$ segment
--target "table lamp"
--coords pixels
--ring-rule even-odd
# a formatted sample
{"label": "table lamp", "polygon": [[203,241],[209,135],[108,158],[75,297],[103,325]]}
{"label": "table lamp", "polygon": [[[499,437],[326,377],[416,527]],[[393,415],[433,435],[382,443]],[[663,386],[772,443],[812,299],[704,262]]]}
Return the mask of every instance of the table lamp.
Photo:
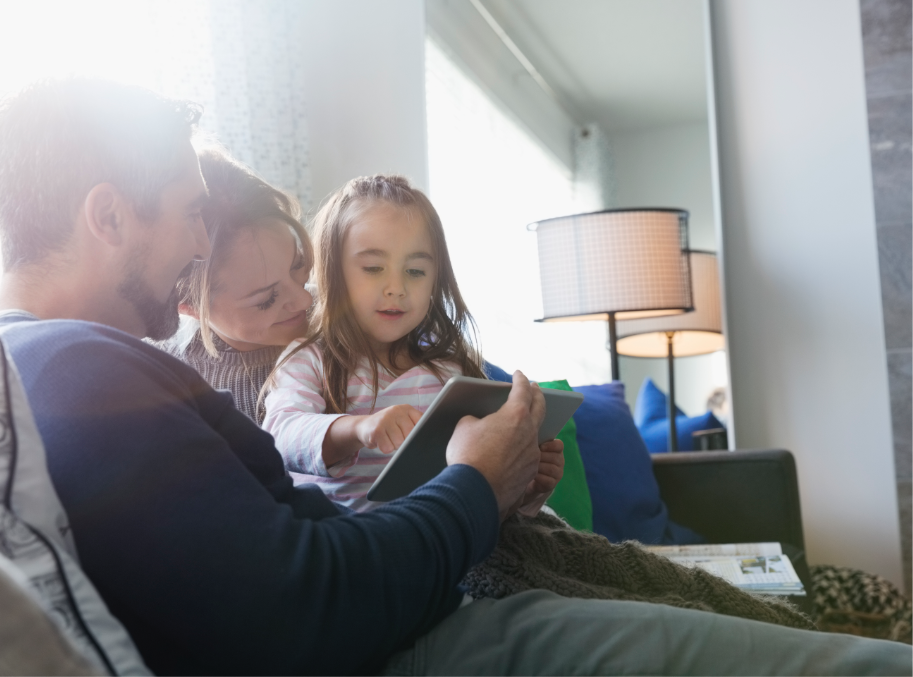
{"label": "table lamp", "polygon": [[635,357],[667,357],[668,381],[667,415],[669,423],[669,451],[677,451],[677,439],[675,419],[674,368],[674,357],[692,356],[710,353],[724,348],[722,329],[719,275],[716,254],[712,252],[689,250],[694,307],[694,311],[673,316],[619,321],[617,329],[618,334],[617,349],[620,354]]}
{"label": "table lamp", "polygon": [[692,308],[690,261],[688,255],[688,212],[680,209],[656,208],[618,209],[547,219],[527,226],[537,234],[544,317],[541,322],[592,320],[606,320],[607,324],[612,380],[619,380],[616,321],[685,313]]}

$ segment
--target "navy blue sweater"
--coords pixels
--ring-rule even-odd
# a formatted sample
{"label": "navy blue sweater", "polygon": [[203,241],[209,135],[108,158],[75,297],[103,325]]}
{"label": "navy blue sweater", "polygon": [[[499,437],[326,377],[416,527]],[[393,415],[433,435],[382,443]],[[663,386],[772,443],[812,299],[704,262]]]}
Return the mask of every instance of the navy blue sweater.
{"label": "navy blue sweater", "polygon": [[230,394],[212,390],[193,370],[167,354],[112,328],[85,321],[20,321],[2,335],[20,373],[46,448],[51,477],[70,519],[82,566],[116,617],[125,625],[151,669],[160,674],[281,674],[366,672],[377,669],[392,652],[409,644],[455,609],[461,598],[457,585],[468,568],[482,560],[494,547],[499,529],[495,496],[481,473],[466,465],[453,466],[409,496],[365,514],[347,513],[330,502],[316,487],[294,488],[271,437],[234,408]]}

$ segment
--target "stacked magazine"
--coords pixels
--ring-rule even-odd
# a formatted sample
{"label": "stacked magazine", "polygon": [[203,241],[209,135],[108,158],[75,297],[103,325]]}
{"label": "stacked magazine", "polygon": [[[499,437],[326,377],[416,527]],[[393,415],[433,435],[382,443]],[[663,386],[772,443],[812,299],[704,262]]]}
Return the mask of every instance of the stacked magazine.
{"label": "stacked magazine", "polygon": [[723,578],[739,588],[764,594],[805,596],[805,590],[789,559],[783,552],[779,543],[750,543],[746,544],[715,544],[672,546],[647,546],[646,550],[666,557],[687,567],[698,567]]}

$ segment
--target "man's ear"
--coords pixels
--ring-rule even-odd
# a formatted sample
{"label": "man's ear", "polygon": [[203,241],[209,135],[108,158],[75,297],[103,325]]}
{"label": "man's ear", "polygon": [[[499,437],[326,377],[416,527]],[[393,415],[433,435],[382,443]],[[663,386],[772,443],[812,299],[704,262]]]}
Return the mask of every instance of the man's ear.
{"label": "man's ear", "polygon": [[195,319],[199,320],[199,316],[197,312],[193,308],[193,307],[186,303],[180,303],[178,307],[179,314],[189,316]]}
{"label": "man's ear", "polygon": [[130,219],[135,218],[133,212],[132,205],[114,185],[109,183],[95,185],[88,193],[83,205],[84,214],[89,231],[97,238],[111,246],[119,246],[123,243],[125,236],[125,228]]}

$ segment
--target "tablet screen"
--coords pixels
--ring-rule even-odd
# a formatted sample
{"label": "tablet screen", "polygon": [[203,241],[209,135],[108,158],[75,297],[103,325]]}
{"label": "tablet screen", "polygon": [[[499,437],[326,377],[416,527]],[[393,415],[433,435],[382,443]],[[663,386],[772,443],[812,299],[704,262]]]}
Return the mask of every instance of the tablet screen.
{"label": "tablet screen", "polygon": [[[369,490],[366,498],[373,501],[388,501],[405,495],[437,476],[446,466],[446,447],[458,422],[463,416],[470,415],[481,418],[497,411],[506,402],[512,384],[456,375],[448,381]],[[550,389],[543,389],[546,407],[546,415],[539,432],[539,444],[555,437],[583,401],[583,394]]]}

